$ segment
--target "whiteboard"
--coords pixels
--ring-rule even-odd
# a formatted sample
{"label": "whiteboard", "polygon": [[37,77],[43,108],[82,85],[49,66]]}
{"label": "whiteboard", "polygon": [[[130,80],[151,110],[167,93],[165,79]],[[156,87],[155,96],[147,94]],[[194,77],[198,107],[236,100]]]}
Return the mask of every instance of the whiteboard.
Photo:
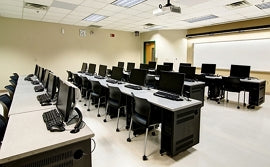
{"label": "whiteboard", "polygon": [[247,65],[251,66],[251,71],[270,71],[270,39],[257,39],[253,40],[229,41],[220,42],[198,43],[194,43],[193,51],[194,59],[193,65],[200,68],[202,63],[207,63],[216,64],[216,68],[223,69],[230,69],[231,64],[243,65]]}

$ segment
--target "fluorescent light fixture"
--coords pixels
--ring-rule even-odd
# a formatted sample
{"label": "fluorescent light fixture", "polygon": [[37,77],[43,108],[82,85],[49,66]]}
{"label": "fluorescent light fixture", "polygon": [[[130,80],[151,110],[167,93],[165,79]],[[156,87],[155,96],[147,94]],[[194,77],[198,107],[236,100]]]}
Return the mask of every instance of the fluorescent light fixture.
{"label": "fluorescent light fixture", "polygon": [[270,2],[266,2],[264,3],[255,5],[257,8],[262,9],[266,9],[270,8]]}
{"label": "fluorescent light fixture", "polygon": [[51,7],[62,8],[60,9],[74,10],[78,5],[70,3],[58,1],[53,1],[53,4],[52,2]]}
{"label": "fluorescent light fixture", "polygon": [[97,14],[92,14],[83,19],[85,21],[94,22],[98,22],[108,17],[109,16],[105,16]]}
{"label": "fluorescent light fixture", "polygon": [[116,0],[110,4],[118,6],[122,7],[129,8],[130,8],[143,2],[147,0]]}
{"label": "fluorescent light fixture", "polygon": [[152,30],[156,30],[164,28],[164,26],[152,24],[150,23],[144,25],[144,29]]}
{"label": "fluorescent light fixture", "polygon": [[202,21],[211,19],[218,18],[218,16],[214,15],[205,15],[207,16],[197,17],[185,20],[184,21],[191,23]]}

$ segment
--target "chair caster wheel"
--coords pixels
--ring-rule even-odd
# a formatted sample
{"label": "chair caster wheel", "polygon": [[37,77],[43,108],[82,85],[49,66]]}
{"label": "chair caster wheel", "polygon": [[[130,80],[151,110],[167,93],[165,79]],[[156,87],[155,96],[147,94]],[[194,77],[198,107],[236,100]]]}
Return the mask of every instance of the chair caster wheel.
{"label": "chair caster wheel", "polygon": [[152,132],[152,136],[155,136],[157,134],[154,132]]}
{"label": "chair caster wheel", "polygon": [[144,155],[143,158],[144,162],[146,160],[148,160],[147,156]]}
{"label": "chair caster wheel", "polygon": [[226,102],[229,102],[229,100],[226,100]]}
{"label": "chair caster wheel", "polygon": [[246,103],[244,103],[244,106],[246,106]]}
{"label": "chair caster wheel", "polygon": [[84,104],[84,106],[87,106],[87,104]]}
{"label": "chair caster wheel", "polygon": [[81,102],[81,100],[78,101]]}
{"label": "chair caster wheel", "polygon": [[100,114],[97,114],[97,117],[101,117]]}
{"label": "chair caster wheel", "polygon": [[107,120],[105,119],[102,121],[107,122]]}
{"label": "chair caster wheel", "polygon": [[129,126],[124,127],[128,130],[129,128]]}
{"label": "chair caster wheel", "polygon": [[90,109],[87,109],[87,111],[90,111]]}
{"label": "chair caster wheel", "polygon": [[129,138],[127,138],[127,142],[131,142],[131,139]]}
{"label": "chair caster wheel", "polygon": [[120,132],[120,131],[117,127],[116,132]]}
{"label": "chair caster wheel", "polygon": [[220,104],[219,100],[217,103],[218,104]]}
{"label": "chair caster wheel", "polygon": [[237,105],[237,109],[240,109],[239,105],[238,107]]}

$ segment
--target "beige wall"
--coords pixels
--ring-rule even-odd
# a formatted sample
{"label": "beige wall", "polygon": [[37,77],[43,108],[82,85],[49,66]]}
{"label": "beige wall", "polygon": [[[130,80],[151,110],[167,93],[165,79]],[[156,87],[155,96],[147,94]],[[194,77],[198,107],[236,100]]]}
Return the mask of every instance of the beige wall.
{"label": "beige wall", "polygon": [[[1,59],[0,68],[0,90],[4,88],[4,86],[8,84],[9,77],[14,71],[22,75],[25,74],[33,73],[35,64],[38,64],[53,71],[57,75],[64,79],[67,78],[66,70],[78,71],[81,67],[82,62],[101,64],[108,65],[109,69],[119,61],[127,62],[128,61],[135,62],[137,67],[139,66],[141,54],[140,37],[135,37],[134,33],[121,31],[97,29],[91,29],[94,33],[90,36],[90,28],[58,24],[40,22],[14,19],[2,18],[0,17],[0,55]],[[79,37],[79,29],[87,29],[87,37]],[[115,34],[114,38],[110,37],[111,32]],[[61,32],[62,27],[66,33],[62,34]]]}
{"label": "beige wall", "polygon": [[157,64],[163,64],[163,62],[173,62],[174,64],[174,71],[178,71],[180,61],[181,62],[186,62],[187,58],[187,49],[186,30],[164,30],[160,31],[156,31],[143,33],[141,35],[141,48],[142,46],[141,53],[141,59],[143,63],[143,43],[147,41],[155,41],[156,46],[156,50]]}

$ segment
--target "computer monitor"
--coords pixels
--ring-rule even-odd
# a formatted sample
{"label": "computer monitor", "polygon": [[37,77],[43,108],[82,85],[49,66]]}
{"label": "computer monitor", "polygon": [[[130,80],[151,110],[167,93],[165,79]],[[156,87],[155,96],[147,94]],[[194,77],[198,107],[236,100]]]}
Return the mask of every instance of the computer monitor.
{"label": "computer monitor", "polygon": [[149,61],[148,63],[149,69],[154,69],[152,70],[156,69],[156,62],[154,61]]}
{"label": "computer monitor", "polygon": [[164,62],[163,65],[165,65],[169,66],[169,71],[173,71],[173,63],[169,62]]}
{"label": "computer monitor", "polygon": [[201,73],[206,74],[215,74],[216,68],[216,64],[202,64],[201,69]]}
{"label": "computer monitor", "polygon": [[48,82],[49,74],[50,71],[47,69],[45,69],[44,76],[43,81],[42,79],[42,84],[44,88],[47,88],[48,84],[47,86]]}
{"label": "computer monitor", "polygon": [[39,72],[38,77],[38,79],[41,83],[42,81],[42,77],[44,72],[44,68],[41,68],[41,66]]}
{"label": "computer monitor", "polygon": [[131,72],[129,80],[130,83],[138,85],[144,86],[145,82],[145,79],[147,74],[147,70],[141,69],[132,69]]}
{"label": "computer monitor", "polygon": [[140,67],[140,69],[144,69],[148,70],[149,69],[149,65],[147,64],[142,64],[141,62]]}
{"label": "computer monitor", "polygon": [[123,77],[123,68],[119,67],[117,67],[113,66],[112,71],[111,78],[117,80],[121,81]]}
{"label": "computer monitor", "polygon": [[57,79],[58,78],[51,73],[49,73],[49,77],[47,89],[47,93],[51,98],[52,100],[54,98],[56,90],[56,87],[57,83],[56,85]]}
{"label": "computer monitor", "polygon": [[89,63],[88,73],[90,74],[94,74],[95,73],[96,65],[97,64],[93,64]]}
{"label": "computer monitor", "polygon": [[86,72],[87,68],[87,63],[83,63],[81,68],[81,72]]}
{"label": "computer monitor", "polygon": [[244,65],[231,65],[230,74],[230,76],[234,77],[245,78],[249,78],[250,76],[250,66]]}
{"label": "computer monitor", "polygon": [[124,62],[118,62],[118,67],[123,68],[124,68]]}
{"label": "computer monitor", "polygon": [[179,67],[182,66],[191,66],[191,63],[180,63]]}
{"label": "computer monitor", "polygon": [[170,67],[166,65],[157,65],[156,75],[160,75],[161,71],[170,71]]}
{"label": "computer monitor", "polygon": [[133,69],[135,68],[135,63],[128,62],[127,67],[127,71],[129,72]]}
{"label": "computer monitor", "polygon": [[105,77],[106,75],[107,66],[105,65],[99,65],[99,70],[98,75],[101,76]]}
{"label": "computer monitor", "polygon": [[184,73],[185,74],[185,78],[190,79],[194,79],[195,77],[195,75],[196,67],[182,66],[180,66],[179,71],[179,73]]}
{"label": "computer monitor", "polygon": [[63,121],[66,122],[68,121],[69,117],[73,110],[75,99],[75,95],[74,91],[76,90],[70,86],[69,86],[62,81],[60,81],[59,90],[56,106],[58,111],[60,112],[63,118]]}
{"label": "computer monitor", "polygon": [[185,75],[181,73],[175,72],[171,72],[163,71],[160,73],[159,86],[158,84],[158,89],[161,90],[172,93],[182,95],[183,90],[184,80]]}
{"label": "computer monitor", "polygon": [[38,75],[39,67],[36,63],[35,68],[34,75],[38,76],[36,75]]}

